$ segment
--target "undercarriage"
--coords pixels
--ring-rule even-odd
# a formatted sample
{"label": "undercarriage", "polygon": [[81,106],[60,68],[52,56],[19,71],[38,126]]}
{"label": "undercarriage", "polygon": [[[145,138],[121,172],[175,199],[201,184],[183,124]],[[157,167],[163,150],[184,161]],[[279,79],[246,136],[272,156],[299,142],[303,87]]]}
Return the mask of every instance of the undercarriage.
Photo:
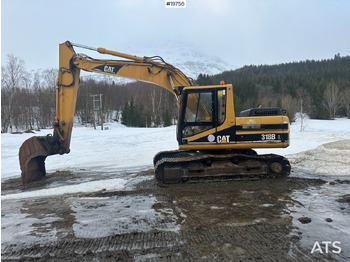
{"label": "undercarriage", "polygon": [[254,150],[232,150],[207,152],[189,151],[164,151],[157,154],[154,158],[154,162],[155,174],[158,181],[165,183],[176,183],[202,181],[204,180],[211,181],[226,179],[235,180],[256,180],[270,178],[284,178],[289,176],[291,168],[288,160],[282,156],[273,154],[257,155]]}

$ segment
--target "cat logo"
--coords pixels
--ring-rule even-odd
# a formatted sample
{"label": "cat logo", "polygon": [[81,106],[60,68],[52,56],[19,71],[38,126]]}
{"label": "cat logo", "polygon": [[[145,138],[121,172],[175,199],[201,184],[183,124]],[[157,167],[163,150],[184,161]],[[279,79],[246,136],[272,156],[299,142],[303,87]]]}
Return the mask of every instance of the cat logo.
{"label": "cat logo", "polygon": [[108,65],[104,66],[104,72],[111,73],[117,73],[113,70],[115,70],[115,67],[113,66],[106,66]]}
{"label": "cat logo", "polygon": [[229,143],[230,141],[230,135],[226,135],[220,136],[221,135],[217,136],[217,143]]}
{"label": "cat logo", "polygon": [[[216,138],[216,143],[229,143],[230,141],[230,135],[222,135],[224,136],[218,135]],[[215,140],[215,136],[212,134],[210,134],[207,138],[209,142],[214,142]]]}
{"label": "cat logo", "polygon": [[121,65],[108,65],[104,64],[106,65],[101,65],[94,68],[92,69],[100,72],[103,72],[111,74],[117,74],[118,72],[122,67]]}

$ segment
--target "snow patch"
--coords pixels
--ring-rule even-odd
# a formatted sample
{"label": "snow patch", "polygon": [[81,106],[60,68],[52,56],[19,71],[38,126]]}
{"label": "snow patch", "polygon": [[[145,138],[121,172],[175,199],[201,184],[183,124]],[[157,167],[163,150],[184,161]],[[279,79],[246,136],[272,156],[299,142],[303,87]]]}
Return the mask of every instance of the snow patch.
{"label": "snow patch", "polygon": [[296,170],[301,171],[305,173],[312,174],[334,176],[350,176],[350,140],[341,140],[339,141],[333,142],[321,145],[314,149],[299,153],[290,155],[287,156],[291,164]]}
{"label": "snow patch", "polygon": [[1,200],[14,199],[19,199],[37,197],[47,197],[57,195],[69,194],[81,192],[94,192],[104,190],[108,191],[115,190],[122,190],[127,182],[127,180],[118,178],[119,179],[108,179],[96,181],[87,182],[79,184],[73,185],[62,186],[54,188],[43,189],[34,191],[12,194],[1,196]]}

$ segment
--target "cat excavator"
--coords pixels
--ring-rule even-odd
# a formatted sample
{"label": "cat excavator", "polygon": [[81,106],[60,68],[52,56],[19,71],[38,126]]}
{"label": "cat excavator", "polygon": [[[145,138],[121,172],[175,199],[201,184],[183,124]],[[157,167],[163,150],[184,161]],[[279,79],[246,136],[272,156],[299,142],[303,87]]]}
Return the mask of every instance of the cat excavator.
{"label": "cat excavator", "polygon": [[[252,149],[257,148],[284,148],[289,146],[289,120],[284,111],[279,108],[252,108],[241,112],[236,116],[234,108],[234,87],[230,84],[221,83],[217,85],[201,86],[195,86],[191,78],[187,77],[182,71],[166,62],[160,56],[146,57],[141,57],[101,48],[94,48],[67,41],[59,45],[59,66],[56,90],[56,114],[53,126],[53,133],[46,136],[35,136],[28,139],[20,146],[19,154],[22,182],[26,183],[43,178],[46,174],[45,159],[51,155],[69,153],[72,130],[79,84],[80,71],[82,70],[153,83],[168,90],[175,95],[179,111],[177,125],[177,132],[178,150],[164,151],[156,154],[153,161],[156,179],[163,183],[179,183],[188,181],[215,180],[219,179],[248,180],[271,178],[288,177],[291,168],[288,160],[283,156],[272,154],[259,155]],[[88,49],[107,55],[118,57],[118,60],[112,59],[95,59],[83,54],[75,52],[74,47]]]}

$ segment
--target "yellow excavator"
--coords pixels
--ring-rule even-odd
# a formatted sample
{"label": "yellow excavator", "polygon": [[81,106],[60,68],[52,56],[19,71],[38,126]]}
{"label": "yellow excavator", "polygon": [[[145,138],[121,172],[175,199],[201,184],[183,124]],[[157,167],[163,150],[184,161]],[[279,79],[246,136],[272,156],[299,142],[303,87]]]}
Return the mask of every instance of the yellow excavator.
{"label": "yellow excavator", "polygon": [[[100,48],[94,48],[67,41],[59,45],[59,67],[56,91],[56,112],[53,135],[31,137],[24,142],[20,148],[19,154],[22,182],[26,183],[43,178],[46,174],[45,165],[46,156],[69,153],[73,122],[78,91],[80,70],[105,74],[120,77],[124,77],[146,82],[151,82],[168,90],[175,95],[179,110],[177,126],[177,138],[180,150],[164,151],[154,155],[154,163],[155,175],[158,180],[165,183],[176,183],[189,181],[225,179],[244,180],[251,180],[269,178],[288,177],[291,168],[288,160],[282,156],[273,154],[257,155],[253,148],[284,148],[289,146],[289,120],[284,111],[279,108],[252,108],[241,112],[236,117],[234,107],[234,90],[232,85],[223,83],[207,86],[195,86],[192,80],[177,68],[166,62],[160,56],[146,57],[141,57]],[[120,60],[100,59],[95,59],[83,54],[79,54],[74,51],[73,46],[93,50],[99,53],[118,57]]]}

